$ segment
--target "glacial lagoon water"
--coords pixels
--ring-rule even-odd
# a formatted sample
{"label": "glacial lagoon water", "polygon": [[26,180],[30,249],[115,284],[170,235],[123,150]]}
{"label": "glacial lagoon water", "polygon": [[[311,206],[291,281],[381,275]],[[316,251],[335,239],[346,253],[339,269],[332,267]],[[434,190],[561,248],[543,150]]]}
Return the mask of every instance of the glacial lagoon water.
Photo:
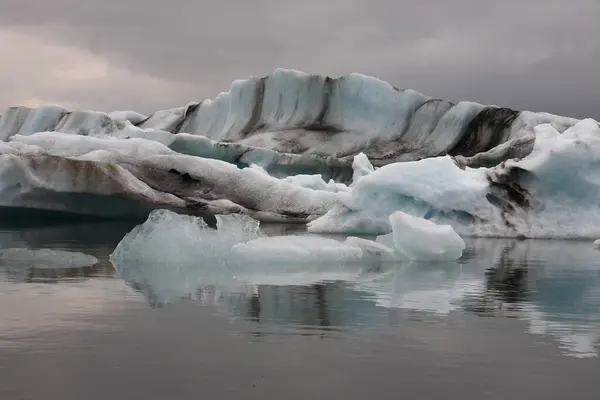
{"label": "glacial lagoon water", "polygon": [[[457,263],[429,264],[407,263],[345,271],[307,268],[307,273],[291,273],[275,264],[256,274],[263,277],[235,287],[196,284],[202,279],[176,274],[168,278],[169,290],[180,287],[182,296],[165,302],[161,280],[147,277],[144,288],[122,279],[108,261],[109,254],[133,225],[128,223],[83,223],[46,226],[31,224],[0,227],[0,248],[46,248],[90,254],[100,260],[96,265],[71,267],[45,266],[43,261],[16,264],[0,260],[0,399],[179,399],[195,397],[262,399],[266,398],[429,399],[457,396],[468,399],[598,399],[600,388],[600,256],[589,241],[561,241],[468,239],[464,256]],[[266,226],[267,234],[298,233],[299,227]]]}

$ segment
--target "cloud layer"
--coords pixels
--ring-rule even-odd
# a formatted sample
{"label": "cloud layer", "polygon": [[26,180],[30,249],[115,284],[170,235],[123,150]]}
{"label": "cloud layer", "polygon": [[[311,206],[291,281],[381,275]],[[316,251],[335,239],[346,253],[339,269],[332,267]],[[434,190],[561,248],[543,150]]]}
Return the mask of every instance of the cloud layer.
{"label": "cloud layer", "polygon": [[58,103],[68,107],[104,110],[133,109],[148,112],[206,98],[228,89],[232,80],[255,75],[265,75],[280,67],[338,76],[348,72],[360,72],[379,77],[399,87],[409,87],[431,95],[456,101],[466,100],[580,117],[592,116],[600,120],[600,41],[600,4],[595,0],[562,1],[554,0],[506,0],[502,2],[484,2],[476,0],[434,1],[403,0],[337,0],[323,1],[258,0],[247,2],[228,0],[125,0],[118,2],[94,0],[22,0],[0,3],[0,47],[3,61],[0,65],[0,108],[18,104]]}

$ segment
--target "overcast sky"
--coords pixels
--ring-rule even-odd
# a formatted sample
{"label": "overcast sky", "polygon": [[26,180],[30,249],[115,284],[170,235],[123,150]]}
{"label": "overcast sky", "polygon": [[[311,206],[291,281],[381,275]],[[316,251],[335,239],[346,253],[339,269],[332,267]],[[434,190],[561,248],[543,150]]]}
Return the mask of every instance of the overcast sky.
{"label": "overcast sky", "polygon": [[428,95],[456,101],[465,100],[579,117],[600,117],[600,0],[300,0],[0,0],[0,109],[15,105],[61,104],[67,107],[100,110],[132,109],[145,112],[176,106],[210,97],[228,89],[232,80],[255,75],[267,75],[279,66],[334,76],[354,71],[376,76],[399,87],[416,89]]}

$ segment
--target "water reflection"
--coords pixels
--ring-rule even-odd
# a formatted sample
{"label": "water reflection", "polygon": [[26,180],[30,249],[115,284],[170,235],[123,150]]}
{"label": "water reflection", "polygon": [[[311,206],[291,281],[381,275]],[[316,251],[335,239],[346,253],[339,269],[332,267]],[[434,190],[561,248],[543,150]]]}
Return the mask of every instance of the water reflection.
{"label": "water reflection", "polygon": [[485,272],[485,284],[476,295],[466,296],[463,300],[464,309],[485,316],[517,318],[528,322],[530,334],[550,335],[556,338],[562,350],[571,355],[579,357],[597,356],[600,334],[600,253],[593,249],[590,242],[518,241],[494,241],[478,240],[472,242],[475,252],[481,255],[474,260],[486,261],[485,255],[493,255],[491,265]]}
{"label": "water reflection", "polygon": [[[284,265],[261,265],[232,273],[216,268],[183,269],[175,265],[150,265],[143,268],[123,268],[121,278],[144,297],[151,306],[160,307],[186,299],[208,305],[230,316],[255,321],[257,336],[276,332],[331,335],[340,330],[373,328],[398,324],[408,320],[442,317],[450,313],[466,313],[486,318],[512,318],[526,322],[528,333],[554,338],[566,354],[583,357],[597,355],[600,338],[600,254],[588,242],[566,241],[530,241],[468,239],[465,254],[457,263],[431,264],[401,263],[393,265],[344,267],[333,265],[305,265],[294,268]],[[131,229],[132,223],[89,223],[51,226],[33,226],[0,228],[0,248],[19,247],[37,248],[42,247],[78,251],[95,256],[100,260],[99,264],[72,267],[57,265],[52,267],[35,265],[0,264],[0,282],[5,293],[18,287],[23,294],[28,290],[49,290],[46,284],[61,282],[94,282],[115,275],[107,257],[125,233]],[[86,301],[87,289],[78,291],[77,305]],[[101,295],[123,299],[124,293]],[[282,234],[279,228],[270,230],[268,234]],[[300,227],[289,228],[296,234],[302,233]],[[67,290],[59,286],[51,293]],[[120,284],[110,290],[124,290]],[[69,290],[78,289],[71,285]]]}
{"label": "water reflection", "polygon": [[95,256],[105,263],[108,261],[108,256],[123,237],[128,232],[137,224],[133,221],[125,222],[68,222],[49,224],[44,224],[44,221],[18,221],[2,220],[0,224],[0,248],[9,248],[20,247],[32,249],[41,248],[50,248],[74,251],[80,251]]}
{"label": "water reflection", "polygon": [[365,267],[344,267],[329,265],[307,265],[291,272],[287,266],[267,265],[253,268],[241,274],[207,268],[187,270],[172,266],[155,265],[121,270],[123,277],[131,286],[145,295],[152,306],[158,307],[184,298],[216,306],[234,317],[249,319],[261,324],[278,327],[319,330],[325,333],[341,329],[355,329],[389,324],[399,312],[403,313],[444,315],[453,312],[469,312],[483,317],[516,318],[528,322],[530,333],[554,336],[566,353],[578,356],[597,355],[597,344],[600,337],[600,264],[597,253],[588,242],[493,240],[469,240],[465,256],[457,263],[428,264],[404,263],[383,266],[375,270]]}
{"label": "water reflection", "polygon": [[64,268],[60,267],[46,268],[41,268],[33,266],[24,268],[7,266],[3,267],[0,264],[0,274],[3,274],[8,281],[16,283],[59,283],[79,281],[96,277],[110,277],[114,275],[114,269],[112,265],[94,264],[96,265],[77,267],[70,267]]}

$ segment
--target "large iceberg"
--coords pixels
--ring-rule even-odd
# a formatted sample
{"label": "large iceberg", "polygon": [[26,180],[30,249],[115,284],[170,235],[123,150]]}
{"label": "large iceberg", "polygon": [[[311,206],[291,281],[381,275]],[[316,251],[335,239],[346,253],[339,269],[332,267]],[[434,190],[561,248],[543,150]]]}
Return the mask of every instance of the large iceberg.
{"label": "large iceberg", "polygon": [[281,69],[266,77],[234,81],[230,90],[211,100],[190,103],[182,107],[159,111],[147,116],[132,111],[98,112],[81,110],[69,111],[53,104],[38,108],[12,107],[0,117],[0,206],[6,215],[17,210],[43,209],[104,218],[145,218],[152,209],[165,208],[189,214],[245,214],[262,221],[310,222],[311,232],[365,233],[384,234],[392,231],[388,216],[398,211],[453,227],[460,235],[547,237],[600,237],[600,217],[595,206],[599,185],[597,152],[599,131],[597,122],[465,102],[452,103],[408,90],[401,90],[385,82],[359,74],[350,74],[336,79]]}
{"label": "large iceberg", "polygon": [[345,177],[354,155],[363,151],[376,167],[398,161],[408,161],[446,154],[470,157],[531,134],[536,125],[549,122],[560,132],[575,124],[578,120],[543,113],[521,112],[510,109],[467,102],[454,103],[430,97],[409,89],[402,90],[375,78],[353,73],[336,79],[292,70],[279,69],[269,76],[235,81],[228,92],[222,93],[213,100],[189,103],[185,106],[156,112],[148,117],[131,111],[107,113],[88,111],[67,111],[61,107],[47,106],[36,109],[17,107],[8,109],[0,120],[0,140],[7,140],[16,133],[24,135],[41,131],[55,131],[84,135],[110,135],[122,137],[148,137],[189,154],[214,158],[239,158],[242,163],[263,158],[270,169],[276,171],[279,165],[291,172],[296,167],[306,173],[313,173],[317,170],[335,169]]}

